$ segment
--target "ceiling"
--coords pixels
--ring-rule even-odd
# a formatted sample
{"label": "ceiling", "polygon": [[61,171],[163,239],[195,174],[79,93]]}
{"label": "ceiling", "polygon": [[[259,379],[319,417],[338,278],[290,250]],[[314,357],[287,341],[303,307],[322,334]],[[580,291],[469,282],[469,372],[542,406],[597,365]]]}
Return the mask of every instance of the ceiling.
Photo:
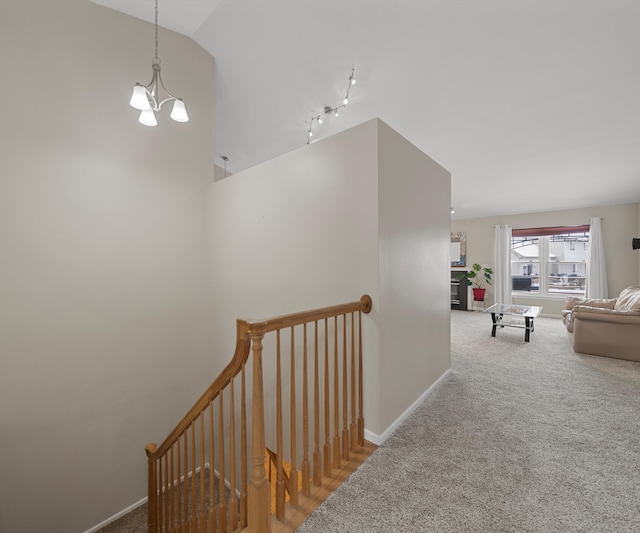
{"label": "ceiling", "polygon": [[[159,24],[189,36],[215,57],[215,161],[222,166],[221,156],[228,156],[227,170],[235,173],[305,145],[310,118],[327,106],[341,104],[353,66],[358,82],[351,89],[350,102],[339,118],[329,118],[320,126],[314,126],[315,140],[378,116],[452,173],[452,204],[456,210],[455,219],[623,203],[640,202],[640,2],[633,0],[159,0]],[[153,22],[154,0],[92,0],[99,4]]]}

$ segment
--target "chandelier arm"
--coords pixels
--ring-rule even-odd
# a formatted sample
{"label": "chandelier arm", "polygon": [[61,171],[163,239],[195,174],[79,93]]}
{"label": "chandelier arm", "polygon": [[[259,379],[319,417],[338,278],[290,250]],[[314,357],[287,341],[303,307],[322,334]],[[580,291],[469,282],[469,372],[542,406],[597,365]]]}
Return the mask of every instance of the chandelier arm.
{"label": "chandelier arm", "polygon": [[159,103],[158,106],[158,110],[160,110],[165,103],[168,102],[172,101],[181,100],[181,99],[176,97],[171,96],[167,98],[166,98]]}
{"label": "chandelier arm", "polygon": [[157,101],[156,96],[158,93],[157,86],[158,88],[158,79],[159,69],[154,66],[153,75],[149,85],[143,86],[150,102],[152,109],[157,112],[160,108]]}
{"label": "chandelier arm", "polygon": [[180,98],[173,95],[167,90],[162,80],[161,75],[160,69],[158,68],[156,72],[157,74],[157,79],[159,83],[163,90],[167,93],[168,97],[168,98],[165,99],[159,104],[160,106],[167,101],[174,100],[180,100]]}

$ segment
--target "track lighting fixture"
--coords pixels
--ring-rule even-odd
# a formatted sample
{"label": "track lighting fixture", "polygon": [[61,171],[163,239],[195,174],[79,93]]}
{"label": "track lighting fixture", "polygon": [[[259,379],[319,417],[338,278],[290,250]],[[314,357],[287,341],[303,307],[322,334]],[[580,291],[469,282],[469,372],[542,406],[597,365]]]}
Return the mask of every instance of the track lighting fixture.
{"label": "track lighting fixture", "polygon": [[347,106],[349,102],[350,87],[356,83],[355,72],[355,68],[352,68],[352,72],[348,79],[348,87],[344,98],[342,104],[333,107],[329,106],[325,106],[322,112],[316,114],[311,117],[308,130],[307,131],[307,144],[309,144],[313,135],[314,120],[319,125],[323,123],[325,115],[329,115],[333,114],[334,118],[340,116],[339,110]]}
{"label": "track lighting fixture", "polygon": [[[165,103],[173,101],[173,106],[170,117],[177,122],[187,122],[189,119],[183,99],[174,96],[167,90],[162,81],[161,76],[160,59],[158,56],[158,0],[155,0],[155,55],[152,60],[152,65],[153,73],[151,82],[145,86],[139,83],[135,84],[130,102],[131,106],[141,111],[139,118],[140,123],[147,126],[157,126],[157,121],[155,113],[159,111]],[[161,99],[159,92],[161,87],[166,94],[165,98]]]}

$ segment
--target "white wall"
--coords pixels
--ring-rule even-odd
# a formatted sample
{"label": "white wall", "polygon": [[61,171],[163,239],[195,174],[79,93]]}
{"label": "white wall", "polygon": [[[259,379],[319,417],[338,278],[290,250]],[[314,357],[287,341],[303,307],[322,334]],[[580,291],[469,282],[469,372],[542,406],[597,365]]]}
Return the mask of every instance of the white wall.
{"label": "white wall", "polygon": [[439,280],[447,280],[450,267],[450,200],[451,178],[448,172],[384,123],[379,124],[379,182],[380,286],[379,318],[380,332],[379,420],[377,430],[384,431],[432,384],[450,367],[450,301],[449,282],[440,284]]}
{"label": "white wall", "polygon": [[[607,276],[609,293],[611,297],[617,296],[623,288],[640,283],[640,254],[631,248],[632,238],[637,234],[640,205],[635,203],[612,206],[603,206],[555,211],[451,221],[452,232],[463,231],[467,233],[467,267],[475,262],[488,264],[494,267],[494,226],[500,224],[510,224],[515,229],[519,228],[589,224],[591,217],[598,216],[603,217],[603,236],[605,244]],[[564,307],[565,296],[555,299],[514,297],[514,302],[531,305],[543,305],[543,314],[559,315]],[[488,287],[487,304],[493,301],[493,287]]]}
{"label": "white wall", "polygon": [[[365,326],[365,420],[367,429],[379,434],[448,368],[449,349],[447,284],[439,283],[449,266],[449,215],[447,210],[443,222],[428,228],[433,219],[441,215],[439,208],[425,216],[443,194],[441,204],[449,208],[449,185],[440,168],[398,136],[376,119],[210,185],[209,193],[214,307],[213,328],[217,369],[230,360],[235,344],[235,317],[263,318],[356,300],[366,292],[373,297],[373,312],[362,320]],[[443,274],[428,280],[426,250],[433,252],[434,271]],[[439,179],[429,200],[429,173],[435,170]],[[446,315],[446,328],[431,332],[427,319],[433,318],[433,327],[442,326]],[[409,372],[408,383],[398,379],[399,372]],[[406,321],[397,321],[397,317],[412,317]],[[393,254],[408,251],[408,255]]]}
{"label": "white wall", "polygon": [[192,120],[186,124],[173,123],[164,109],[157,128],[144,128],[128,103],[133,82],[149,83],[153,50],[153,26],[83,0],[0,2],[0,69],[3,73],[0,177],[0,533],[82,532],[146,496],[145,443],[164,438],[209,382],[207,357],[209,353],[205,192],[212,173],[213,59],[187,38],[161,30],[160,37],[164,81],[171,90],[185,99]]}

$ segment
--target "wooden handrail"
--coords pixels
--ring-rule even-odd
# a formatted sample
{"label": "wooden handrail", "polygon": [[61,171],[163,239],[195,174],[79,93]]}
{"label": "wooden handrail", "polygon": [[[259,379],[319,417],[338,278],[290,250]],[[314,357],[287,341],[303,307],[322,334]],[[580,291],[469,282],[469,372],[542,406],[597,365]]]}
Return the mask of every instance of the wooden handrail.
{"label": "wooden handrail", "polygon": [[[260,320],[240,319],[236,320],[236,346],[233,358],[161,444],[150,443],[145,447],[149,468],[149,533],[181,531],[239,531],[246,526],[248,532],[264,533],[270,531],[270,493],[264,465],[265,435],[265,406],[263,386],[263,337],[270,332],[277,331],[278,447],[275,457],[280,485],[287,485],[292,507],[298,504],[298,475],[301,474],[303,494],[308,495],[311,473],[309,452],[313,451],[313,483],[320,486],[322,473],[319,433],[320,427],[319,322],[324,321],[324,361],[329,363],[328,324],[332,317],[333,332],[335,408],[332,413],[325,412],[324,428],[329,429],[329,417],[333,415],[336,428],[334,435],[334,466],[340,467],[340,455],[347,459],[356,442],[363,445],[362,390],[362,351],[361,320],[358,320],[358,354],[355,350],[355,315],[361,313],[369,313],[372,307],[371,297],[365,295],[358,301]],[[290,407],[291,471],[286,482],[282,470],[282,420],[280,366],[280,331],[289,328],[291,335],[291,403]],[[295,379],[294,327],[304,325],[302,363],[303,381],[301,394],[296,395]],[[302,403],[302,470],[296,470],[296,403]],[[251,420],[252,432],[252,449],[247,451],[247,397],[245,377],[247,369],[252,373]],[[308,364],[307,324],[314,324],[312,364]],[[342,317],[342,368],[338,369],[338,317]],[[282,519],[284,510],[284,486],[278,490],[276,515]],[[329,407],[329,373],[324,367],[324,406]],[[332,471],[326,460],[330,455],[328,430],[324,439],[325,473]],[[234,380],[240,375],[240,397],[237,413]],[[338,372],[342,381],[342,409],[339,409]],[[313,419],[314,449],[310,449],[310,415]],[[347,317],[350,317],[350,354],[347,348]],[[309,408],[309,390],[313,390],[313,410]],[[246,367],[250,354],[253,358],[252,370]],[[240,433],[237,462],[236,432]],[[342,434],[338,430],[338,420],[342,417]],[[240,468],[240,484],[236,478],[236,468]],[[358,410],[356,414],[356,388],[358,395]],[[310,371],[312,387],[308,385]],[[346,409],[350,399],[351,410]]]}
{"label": "wooden handrail", "polygon": [[255,320],[249,319],[239,320],[239,322],[245,322],[252,333],[264,333],[295,326],[353,312],[361,311],[366,314],[370,313],[372,306],[372,301],[370,295],[363,295],[359,301],[327,307],[317,309],[303,312],[284,315],[264,320]]}

